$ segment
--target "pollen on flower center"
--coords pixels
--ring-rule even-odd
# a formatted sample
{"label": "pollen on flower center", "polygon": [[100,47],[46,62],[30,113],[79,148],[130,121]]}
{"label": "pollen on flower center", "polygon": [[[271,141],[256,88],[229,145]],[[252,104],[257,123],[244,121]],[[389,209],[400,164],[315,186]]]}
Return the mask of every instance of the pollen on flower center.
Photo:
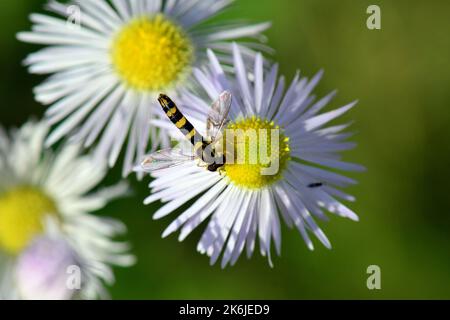
{"label": "pollen on flower center", "polygon": [[234,161],[231,162],[228,155],[224,168],[227,176],[233,184],[246,188],[253,189],[259,189],[269,185],[279,180],[290,159],[289,138],[285,136],[279,126],[276,126],[273,122],[256,117],[252,117],[228,124],[225,136],[232,132],[234,137]]}
{"label": "pollen on flower center", "polygon": [[12,254],[16,254],[26,247],[30,241],[37,235],[43,231],[43,218],[47,215],[52,215],[56,214],[56,207],[53,201],[39,189],[27,186],[21,186],[10,190],[0,195],[0,249]]}
{"label": "pollen on flower center", "polygon": [[159,91],[164,90],[173,86],[185,77],[194,60],[194,48],[190,39],[184,31],[177,25],[163,16],[161,13],[153,17],[143,17],[134,19],[118,33],[113,42],[111,54],[113,64],[117,72],[126,84],[133,89],[145,91]]}

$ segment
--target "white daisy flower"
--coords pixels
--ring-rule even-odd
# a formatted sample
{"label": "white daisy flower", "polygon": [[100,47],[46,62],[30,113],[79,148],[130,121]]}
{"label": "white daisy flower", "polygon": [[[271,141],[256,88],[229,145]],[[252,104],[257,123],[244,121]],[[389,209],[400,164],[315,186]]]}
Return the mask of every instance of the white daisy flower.
{"label": "white daisy flower", "polygon": [[[334,96],[334,92],[317,101],[312,94],[322,75],[322,71],[310,80],[297,75],[290,86],[285,91],[285,79],[278,76],[278,66],[274,65],[269,72],[264,71],[262,55],[258,55],[253,68],[246,69],[240,49],[235,44],[233,51],[235,76],[227,75],[213,51],[208,51],[210,63],[206,69],[195,69],[194,74],[206,93],[204,99],[185,91],[181,98],[180,109],[199,132],[204,133],[206,120],[205,111],[224,90],[231,92],[233,101],[229,114],[230,122],[226,129],[240,130],[242,136],[254,128],[259,136],[275,129],[278,133],[278,150],[272,149],[271,143],[267,143],[270,155],[277,158],[279,169],[272,174],[261,174],[268,164],[259,161],[251,163],[248,156],[242,162],[227,163],[217,172],[211,172],[199,166],[197,160],[186,161],[179,165],[151,172],[155,179],[150,185],[152,194],[145,200],[146,205],[158,200],[167,203],[154,214],[155,220],[164,217],[187,203],[193,203],[163,232],[163,238],[180,229],[179,241],[184,240],[192,231],[209,218],[209,222],[197,247],[198,252],[209,255],[212,265],[223,252],[222,267],[235,264],[245,247],[249,258],[253,255],[258,237],[261,255],[268,256],[271,265],[271,242],[279,256],[281,247],[280,215],[288,226],[297,228],[309,249],[314,250],[310,233],[316,236],[327,248],[331,248],[330,242],[315,220],[326,220],[325,211],[357,221],[358,216],[338,200],[354,201],[354,197],[345,193],[339,189],[357,182],[331,170],[358,171],[365,169],[358,165],[342,161],[339,152],[353,148],[355,144],[345,140],[352,135],[343,132],[349,124],[325,126],[352,108],[355,103],[324,113],[320,113]],[[250,154],[249,144],[244,144],[244,154]],[[172,123],[160,122],[159,126],[174,127]],[[141,168],[152,165],[144,161]],[[261,148],[260,143],[258,138],[256,147]],[[199,112],[191,112],[196,107]]]}
{"label": "white daisy flower", "polygon": [[[106,166],[99,166],[88,157],[79,155],[80,147],[73,145],[61,148],[59,152],[43,151],[43,143],[49,129],[45,123],[30,122],[8,135],[0,128],[0,298],[9,299],[40,299],[45,297],[58,299],[71,298],[83,298],[90,299],[107,296],[104,283],[111,285],[114,281],[112,265],[129,266],[134,263],[134,257],[127,253],[128,247],[127,243],[117,242],[111,238],[126,233],[126,227],[117,220],[95,216],[89,213],[101,209],[112,199],[124,195],[127,191],[127,184],[121,184],[92,192],[106,175]],[[68,277],[65,266],[75,264],[81,269],[82,288],[68,292],[61,281],[64,276]]]}
{"label": "white daisy flower", "polygon": [[[21,41],[50,46],[28,56],[25,62],[31,73],[53,75],[35,90],[36,101],[50,106],[46,114],[47,123],[57,126],[45,142],[48,147],[67,135],[74,141],[81,141],[86,148],[98,141],[95,154],[99,160],[108,160],[110,167],[115,164],[122,150],[126,149],[123,168],[124,177],[130,172],[134,164],[145,152],[150,139],[153,149],[158,145],[168,145],[168,137],[149,124],[149,120],[160,113],[159,108],[152,108],[160,92],[176,93],[178,89],[189,86],[193,67],[202,65],[206,60],[206,48],[214,49],[225,64],[231,61],[231,46],[227,41],[243,38],[265,39],[260,33],[269,27],[268,23],[249,25],[238,23],[227,23],[216,25],[204,25],[208,20],[224,11],[234,0],[205,1],[201,0],[74,0],[66,5],[53,0],[48,3],[47,8],[61,17],[33,13],[30,18],[34,25],[31,32],[18,33],[18,37]],[[265,47],[258,43],[247,42],[244,51],[247,58],[254,58],[254,49]]]}

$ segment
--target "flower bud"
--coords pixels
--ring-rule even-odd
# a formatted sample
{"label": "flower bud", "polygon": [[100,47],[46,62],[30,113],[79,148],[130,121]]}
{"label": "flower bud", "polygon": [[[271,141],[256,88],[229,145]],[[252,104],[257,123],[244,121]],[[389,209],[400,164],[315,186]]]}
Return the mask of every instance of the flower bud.
{"label": "flower bud", "polygon": [[81,274],[75,275],[79,277],[78,281],[73,282],[73,270],[81,270],[77,265],[77,255],[68,243],[63,238],[52,238],[44,236],[35,239],[31,244],[18,258],[16,270],[16,281],[20,297],[27,300],[67,300],[73,298],[81,286]]}

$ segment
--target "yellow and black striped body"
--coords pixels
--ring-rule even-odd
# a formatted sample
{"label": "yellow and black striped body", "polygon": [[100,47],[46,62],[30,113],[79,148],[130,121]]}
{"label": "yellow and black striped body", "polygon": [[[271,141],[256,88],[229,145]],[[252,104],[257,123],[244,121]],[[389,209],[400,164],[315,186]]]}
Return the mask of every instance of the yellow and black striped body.
{"label": "yellow and black striped body", "polygon": [[185,136],[193,145],[195,154],[203,161],[208,164],[208,171],[216,171],[225,164],[225,160],[224,156],[220,157],[220,161],[217,163],[207,159],[215,159],[214,150],[208,150],[209,142],[200,134],[198,132],[185,116],[181,113],[176,105],[168,96],[161,94],[158,99],[159,102],[169,119]]}

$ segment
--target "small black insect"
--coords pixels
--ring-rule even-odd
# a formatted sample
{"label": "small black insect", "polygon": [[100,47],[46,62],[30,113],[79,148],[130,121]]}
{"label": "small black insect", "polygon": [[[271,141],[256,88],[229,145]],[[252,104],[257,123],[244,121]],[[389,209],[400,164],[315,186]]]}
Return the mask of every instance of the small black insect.
{"label": "small black insect", "polygon": [[316,182],[318,183],[312,183],[308,185],[308,188],[315,188],[322,187],[324,184],[320,182]]}

